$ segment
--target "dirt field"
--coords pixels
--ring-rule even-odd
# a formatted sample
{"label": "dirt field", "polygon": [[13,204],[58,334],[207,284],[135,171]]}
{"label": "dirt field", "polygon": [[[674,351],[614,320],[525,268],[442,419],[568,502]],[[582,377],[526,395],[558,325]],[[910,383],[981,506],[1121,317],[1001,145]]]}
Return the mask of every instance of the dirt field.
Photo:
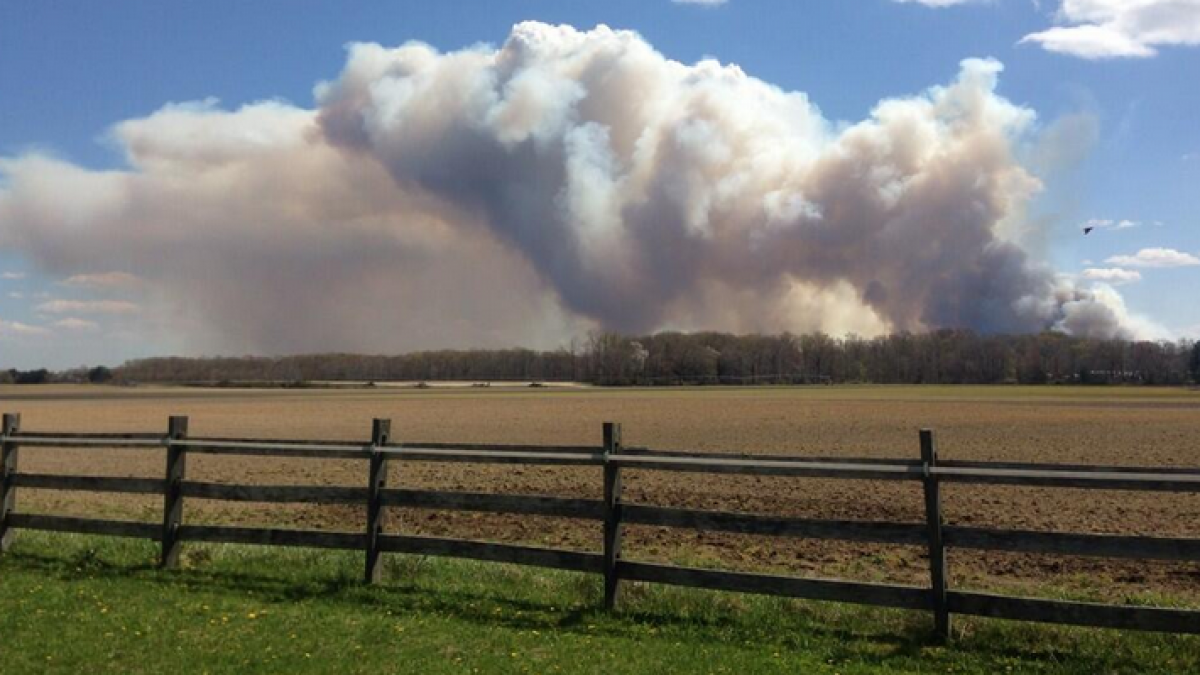
{"label": "dirt field", "polygon": [[[625,444],[655,448],[826,456],[918,457],[918,428],[935,428],[944,458],[1167,466],[1200,466],[1200,393],[1178,389],[967,387],[702,388],[679,390],[205,390],[176,388],[0,387],[0,410],[22,413],[25,431],[165,431],[168,414],[190,415],[191,435],[367,440],[372,417],[392,418],[395,440],[518,443],[600,443],[602,421],[622,422]],[[1046,530],[1200,537],[1200,496],[951,485],[946,488],[945,508],[949,522]],[[832,518],[919,521],[924,517],[919,484],[710,476],[629,471],[626,478],[626,499],[646,503]],[[921,549],[698,533],[632,526],[625,541],[628,557],[871,579],[924,583],[928,571]],[[1090,595],[1115,597],[1152,589],[1200,600],[1200,564],[1144,564],[1091,559],[952,551],[950,569],[955,586],[1019,587],[1046,581]],[[393,469],[391,485],[600,497],[600,470],[408,463]],[[536,517],[395,510],[391,529],[597,550],[600,544],[599,524]],[[280,484],[360,485],[366,481],[366,464],[355,462],[191,456],[187,473],[195,479]],[[188,500],[186,521],[352,529],[363,527],[362,510],[353,507],[264,505]],[[21,451],[21,470],[118,476],[162,476],[163,451],[31,449]],[[161,498],[21,490],[20,510],[159,520]]]}

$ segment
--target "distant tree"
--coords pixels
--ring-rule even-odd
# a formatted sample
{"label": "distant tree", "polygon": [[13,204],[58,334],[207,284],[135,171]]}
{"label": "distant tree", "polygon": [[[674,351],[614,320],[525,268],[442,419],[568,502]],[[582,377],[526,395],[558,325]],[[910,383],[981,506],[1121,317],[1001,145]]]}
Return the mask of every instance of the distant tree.
{"label": "distant tree", "polygon": [[1191,375],[1193,383],[1200,384],[1200,341],[1198,341],[1192,346],[1189,362],[1189,371]]}
{"label": "distant tree", "polygon": [[50,372],[45,368],[28,371],[10,371],[13,375],[14,382],[17,384],[43,384],[50,381]]}
{"label": "distant tree", "polygon": [[7,384],[12,384],[14,381],[14,377],[12,371],[6,370],[0,370],[0,385]]}
{"label": "distant tree", "polygon": [[87,378],[90,383],[97,384],[107,383],[113,379],[113,373],[109,368],[102,366],[98,366],[87,371]]}
{"label": "distant tree", "polygon": [[588,336],[588,345],[591,358],[591,370],[594,380],[600,384],[621,385],[634,383],[644,367],[647,357],[647,351],[642,344],[612,332],[594,332]]}
{"label": "distant tree", "polygon": [[1018,368],[1018,379],[1023,384],[1045,384],[1048,380],[1048,375],[1044,367],[1040,347],[1040,339],[1032,338],[1022,352]]}

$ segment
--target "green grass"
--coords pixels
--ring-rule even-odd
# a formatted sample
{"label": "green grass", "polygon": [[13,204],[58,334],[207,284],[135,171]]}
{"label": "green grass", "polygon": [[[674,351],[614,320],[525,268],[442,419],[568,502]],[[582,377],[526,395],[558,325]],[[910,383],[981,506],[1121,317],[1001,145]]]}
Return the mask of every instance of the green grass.
{"label": "green grass", "polygon": [[481,673],[503,672],[858,673],[896,672],[1045,673],[1200,672],[1200,638],[957,619],[959,633],[951,647],[939,647],[928,641],[929,618],[927,614],[628,584],[620,613],[610,616],[598,610],[600,583],[596,577],[487,564],[403,556],[385,556],[386,583],[374,586],[360,584],[361,554],[230,546],[186,545],[183,570],[155,570],[156,546],[147,542],[21,532],[10,552],[0,558],[0,672],[8,674],[54,672],[182,673],[271,672],[306,673],[346,672]]}

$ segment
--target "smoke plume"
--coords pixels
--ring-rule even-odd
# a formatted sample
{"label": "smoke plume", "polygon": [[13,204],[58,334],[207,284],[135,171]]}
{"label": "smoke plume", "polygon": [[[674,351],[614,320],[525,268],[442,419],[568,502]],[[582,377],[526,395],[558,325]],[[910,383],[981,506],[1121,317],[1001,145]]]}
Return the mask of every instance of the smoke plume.
{"label": "smoke plume", "polygon": [[92,171],[41,153],[0,160],[0,249],[13,250],[50,276],[125,275],[148,308],[136,318],[199,349],[281,352],[337,349],[387,351],[443,346],[554,345],[593,326],[633,332],[664,328],[862,333],[960,326],[986,332],[1023,332],[1055,327],[1098,337],[1134,332],[1116,293],[1078,287],[1030,257],[1017,239],[1028,203],[1042,185],[1019,159],[1038,134],[1036,115],[996,94],[999,62],[966,60],[952,82],[906,98],[883,100],[861,123],[833,123],[803,94],[782,89],[711,60],[688,65],[668,60],[633,32],[522,23],[499,49],[480,46],[444,54],[417,42],[390,49],[374,44],[354,45],[341,76],[317,86],[315,110],[271,100],[225,111],[213,101],[176,105],[116,125],[110,135],[128,159],[124,170]]}

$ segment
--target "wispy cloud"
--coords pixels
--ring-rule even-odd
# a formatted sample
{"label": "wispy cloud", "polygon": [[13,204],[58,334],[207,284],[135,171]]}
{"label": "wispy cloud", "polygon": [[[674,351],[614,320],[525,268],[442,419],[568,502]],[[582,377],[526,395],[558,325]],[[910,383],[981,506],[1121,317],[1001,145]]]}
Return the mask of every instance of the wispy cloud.
{"label": "wispy cloud", "polygon": [[693,5],[716,6],[726,4],[727,0],[671,0],[675,4],[689,4]]}
{"label": "wispy cloud", "polygon": [[9,336],[38,336],[50,334],[50,331],[44,327],[31,325],[16,321],[7,321],[0,319],[0,337]]}
{"label": "wispy cloud", "polygon": [[919,4],[928,7],[938,8],[955,6],[969,4],[980,4],[985,2],[989,2],[992,0],[893,0],[893,2],[904,4]]}
{"label": "wispy cloud", "polygon": [[1138,228],[1145,224],[1141,221],[1137,221],[1126,219],[1090,219],[1081,225],[1081,229],[1088,228],[1092,228],[1100,230],[1122,230]]}
{"label": "wispy cloud", "polygon": [[78,313],[85,314],[131,314],[139,312],[139,306],[131,302],[115,300],[77,300],[55,299],[37,305],[35,309],[40,312],[54,314]]}
{"label": "wispy cloud", "polygon": [[108,289],[129,288],[137,286],[141,281],[137,276],[128,273],[115,271],[106,273],[90,274],[80,274],[69,277],[61,282],[64,285],[78,288],[99,289]]}
{"label": "wispy cloud", "polygon": [[1192,254],[1168,248],[1145,248],[1132,255],[1123,255],[1115,256],[1105,259],[1107,263],[1123,267],[1166,268],[1196,266],[1200,265],[1200,258]]}
{"label": "wispy cloud", "polygon": [[1064,0],[1056,15],[1061,25],[1025,36],[1020,43],[1035,43],[1050,51],[1088,59],[1145,58],[1155,56],[1159,46],[1200,44],[1200,2],[1192,0]]}
{"label": "wispy cloud", "polygon": [[1116,285],[1122,285],[1141,281],[1142,277],[1141,273],[1135,270],[1129,270],[1118,268],[1090,268],[1084,270],[1081,276],[1085,279],[1093,281],[1100,281]]}
{"label": "wispy cloud", "polygon": [[0,274],[0,279],[5,280],[20,280],[25,278],[26,274],[22,272],[17,272],[7,271]]}
{"label": "wispy cloud", "polygon": [[68,317],[57,321],[52,325],[70,331],[87,331],[99,329],[99,324],[93,321],[72,317]]}
{"label": "wispy cloud", "polygon": [[19,300],[24,299],[25,296],[24,293],[17,291],[11,291],[7,293],[7,297],[14,300]]}

